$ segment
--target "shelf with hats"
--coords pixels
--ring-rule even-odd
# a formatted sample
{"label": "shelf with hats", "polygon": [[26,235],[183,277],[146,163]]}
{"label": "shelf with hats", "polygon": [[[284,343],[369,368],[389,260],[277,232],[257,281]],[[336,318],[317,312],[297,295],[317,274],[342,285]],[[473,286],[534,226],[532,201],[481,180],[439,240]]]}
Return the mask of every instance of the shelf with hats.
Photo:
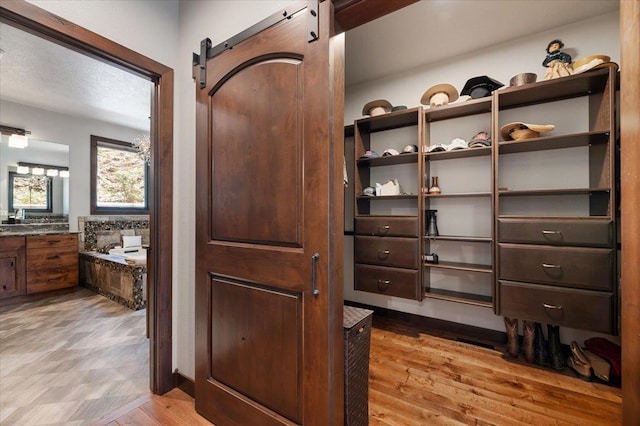
{"label": "shelf with hats", "polygon": [[617,311],[618,289],[616,238],[617,182],[616,97],[618,72],[616,64],[608,63],[582,73],[500,90],[494,94],[494,134],[500,135],[494,151],[495,236],[496,314],[516,318],[585,330],[615,334],[617,329]]}
{"label": "shelf with hats", "polygon": [[[493,150],[491,139],[493,101],[490,90],[483,86],[474,98],[461,102],[438,105],[432,102],[425,109],[425,144],[423,149],[424,173],[422,188],[424,211],[423,219],[425,231],[422,235],[423,261],[423,289],[425,298],[472,305],[487,308],[493,308],[493,180]],[[423,96],[423,100],[434,92],[430,88]],[[466,140],[460,137],[466,134],[475,135]],[[482,85],[486,84],[484,75],[478,83]],[[458,94],[454,92],[449,94],[455,100]]]}

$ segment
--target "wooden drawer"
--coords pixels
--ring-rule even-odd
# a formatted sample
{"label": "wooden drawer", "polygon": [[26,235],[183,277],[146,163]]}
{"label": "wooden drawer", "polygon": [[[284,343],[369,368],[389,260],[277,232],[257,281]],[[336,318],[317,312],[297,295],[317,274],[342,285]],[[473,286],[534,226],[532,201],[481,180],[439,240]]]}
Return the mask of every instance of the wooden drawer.
{"label": "wooden drawer", "polygon": [[532,219],[498,219],[498,238],[500,242],[579,246],[610,247],[613,245],[614,232],[611,220],[549,219],[540,218]]}
{"label": "wooden drawer", "polygon": [[419,237],[418,217],[355,217],[355,233],[361,235],[384,236]]}
{"label": "wooden drawer", "polygon": [[355,236],[354,257],[356,263],[361,263],[417,269],[419,264],[418,257],[418,239],[414,238],[382,237]]}
{"label": "wooden drawer", "polygon": [[70,287],[78,285],[78,267],[77,266],[72,266],[34,270],[27,272],[27,292],[28,294]]}
{"label": "wooden drawer", "polygon": [[28,250],[35,249],[51,248],[54,249],[68,251],[71,249],[78,251],[78,245],[77,234],[54,234],[52,235],[41,235],[27,236],[26,241]]}
{"label": "wooden drawer", "polygon": [[44,249],[39,249],[27,250],[27,271],[49,268],[56,268],[65,266],[78,265],[79,254],[76,247],[73,251],[67,249],[64,251],[54,249],[46,248]]}
{"label": "wooden drawer", "polygon": [[7,251],[14,251],[26,248],[25,247],[25,237],[0,237],[0,252]]}
{"label": "wooden drawer", "polygon": [[410,299],[421,300],[422,296],[422,289],[418,277],[418,270],[410,270],[395,268],[365,265],[355,264],[355,289],[357,290]]}
{"label": "wooden drawer", "polygon": [[612,333],[613,329],[612,313],[613,301],[613,294],[586,290],[566,289],[548,286],[524,283],[517,283],[506,281],[499,281],[500,315],[586,330],[605,333]]}
{"label": "wooden drawer", "polygon": [[613,249],[544,246],[509,244],[499,244],[499,279],[550,284],[569,287],[606,291],[613,291],[614,286],[613,273]]}

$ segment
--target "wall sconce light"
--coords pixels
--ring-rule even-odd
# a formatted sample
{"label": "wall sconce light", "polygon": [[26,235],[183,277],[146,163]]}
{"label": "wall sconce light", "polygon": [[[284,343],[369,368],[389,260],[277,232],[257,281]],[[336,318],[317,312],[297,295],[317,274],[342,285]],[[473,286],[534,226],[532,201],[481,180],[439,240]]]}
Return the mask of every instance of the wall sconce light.
{"label": "wall sconce light", "polygon": [[32,132],[22,129],[8,126],[0,125],[0,133],[9,136],[8,146],[14,148],[18,148],[22,149],[28,146],[28,139],[26,135]]}
{"label": "wall sconce light", "polygon": [[59,166],[36,164],[32,163],[18,162],[17,173],[22,174],[28,174],[29,172],[33,175],[45,175],[51,177],[59,176],[62,177],[68,177],[70,176],[68,167],[63,166]]}

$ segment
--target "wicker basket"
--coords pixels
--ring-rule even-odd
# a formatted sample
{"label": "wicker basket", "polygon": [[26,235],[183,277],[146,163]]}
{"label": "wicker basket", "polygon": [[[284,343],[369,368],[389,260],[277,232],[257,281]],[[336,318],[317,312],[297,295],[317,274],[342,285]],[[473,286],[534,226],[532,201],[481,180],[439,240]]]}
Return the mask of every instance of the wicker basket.
{"label": "wicker basket", "polygon": [[345,383],[344,387],[345,399],[345,408],[344,425],[353,426],[368,425],[368,385],[370,341],[373,311],[349,306],[345,306],[343,315],[344,341]]}

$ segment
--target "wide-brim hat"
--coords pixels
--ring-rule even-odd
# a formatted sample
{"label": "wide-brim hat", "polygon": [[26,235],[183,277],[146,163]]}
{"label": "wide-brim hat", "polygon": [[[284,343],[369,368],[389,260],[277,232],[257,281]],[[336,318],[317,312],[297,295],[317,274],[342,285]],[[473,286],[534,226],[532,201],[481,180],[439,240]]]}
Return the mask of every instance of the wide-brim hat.
{"label": "wide-brim hat", "polygon": [[610,62],[610,57],[606,55],[591,55],[575,60],[573,64],[573,73],[576,74],[582,73],[591,69],[595,68],[604,63]]}
{"label": "wide-brim hat", "polygon": [[465,84],[460,94],[463,95],[468,95],[474,99],[483,97],[488,96],[495,90],[499,88],[504,86],[504,84],[496,80],[485,75],[486,76],[480,76],[474,77],[468,80]]}
{"label": "wide-brim hat", "polygon": [[423,94],[420,101],[424,105],[430,105],[430,100],[432,96],[438,93],[444,93],[448,95],[448,102],[453,102],[458,99],[459,95],[457,89],[452,85],[448,83],[442,83],[433,86],[427,89]]}
{"label": "wide-brim hat", "polygon": [[534,138],[539,137],[540,133],[547,132],[553,130],[556,126],[549,124],[544,125],[538,124],[532,124],[520,122],[513,122],[502,126],[500,130],[502,138],[506,141]]}
{"label": "wide-brim hat", "polygon": [[384,99],[378,99],[369,102],[363,106],[362,115],[370,115],[371,110],[378,107],[383,108],[386,113],[390,112],[392,109],[392,104],[388,101]]}

